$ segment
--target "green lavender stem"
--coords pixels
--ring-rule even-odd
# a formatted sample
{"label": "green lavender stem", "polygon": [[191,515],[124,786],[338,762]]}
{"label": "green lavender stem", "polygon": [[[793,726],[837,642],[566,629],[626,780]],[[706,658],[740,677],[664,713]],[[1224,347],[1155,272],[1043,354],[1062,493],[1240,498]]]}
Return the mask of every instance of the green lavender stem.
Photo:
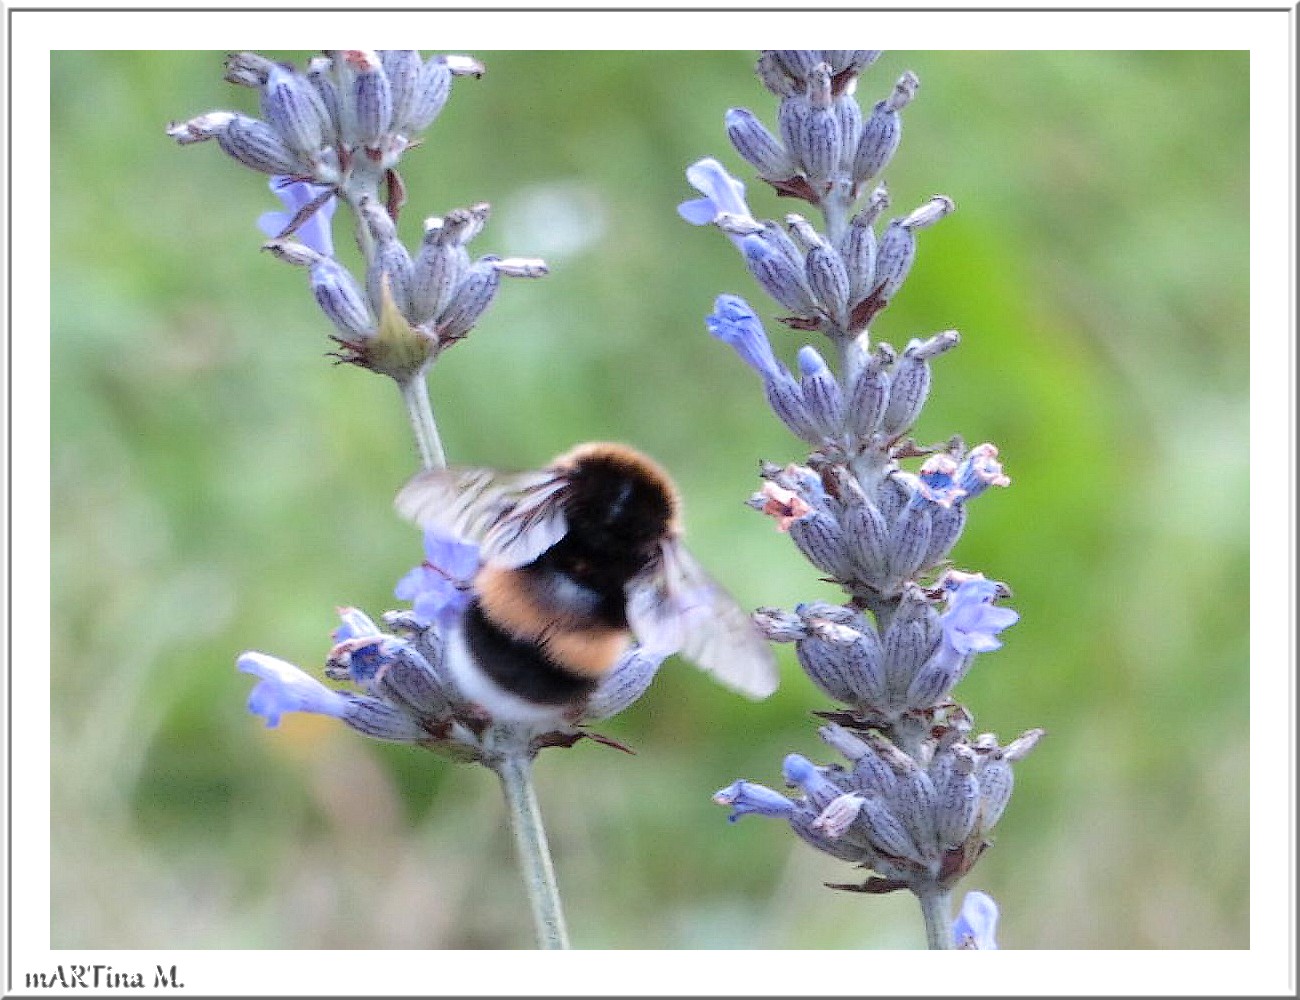
{"label": "green lavender stem", "polygon": [[500,778],[516,843],[520,867],[530,899],[538,944],[540,949],[569,949],[569,941],[546,837],[532,781],[531,759],[525,751],[507,753],[492,761],[491,765]]}
{"label": "green lavender stem", "polygon": [[[525,747],[512,747],[487,761],[501,780],[511,827],[515,838],[520,867],[533,914],[538,944],[541,949],[568,949],[569,942],[548,843],[532,781],[531,757]],[[430,403],[424,369],[399,384],[425,469],[446,468],[445,454]],[[513,734],[503,733],[501,742],[509,744]]]}
{"label": "green lavender stem", "polygon": [[936,889],[926,892],[917,892],[917,897],[921,907],[926,929],[927,947],[931,950],[951,950],[953,946],[951,923],[951,895],[949,891],[941,891]]}
{"label": "green lavender stem", "polygon": [[421,369],[405,381],[398,382],[410,420],[420,454],[422,464],[425,469],[440,469],[446,467],[445,454],[431,406],[427,385],[425,370]]}

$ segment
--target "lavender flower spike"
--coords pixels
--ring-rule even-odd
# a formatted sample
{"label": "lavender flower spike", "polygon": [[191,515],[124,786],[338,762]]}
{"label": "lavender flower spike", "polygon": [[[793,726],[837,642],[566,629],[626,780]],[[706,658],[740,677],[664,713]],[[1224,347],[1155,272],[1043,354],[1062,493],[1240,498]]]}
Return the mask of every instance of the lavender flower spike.
{"label": "lavender flower spike", "polygon": [[[919,81],[909,71],[867,117],[854,99],[857,75],[880,53],[866,50],[767,50],[757,60],[758,78],[776,98],[780,140],[750,111],[732,108],[726,115],[727,133],[736,149],[782,197],[802,199],[821,215],[821,223],[801,214],[754,223],[738,185],[713,159],[695,162],[687,176],[707,197],[678,207],[679,215],[696,224],[712,223],[731,238],[759,286],[788,313],[777,320],[796,331],[826,335],[838,358],[831,363],[812,344],[799,350],[797,370],[781,365],[753,309],[736,295],[720,296],[706,326],[763,377],[766,400],[779,420],[812,449],[804,465],[761,464],[762,487],[746,503],[773,517],[822,579],[846,591],[846,603],[807,602],[788,612],[762,607],[753,618],[770,641],[793,643],[799,664],[818,689],[847,708],[817,714],[836,721],[821,735],[851,763],[822,765],[796,753],[784,757],[783,777],[803,793],[785,796],[741,780],[714,796],[737,816],[753,812],[784,817],[795,834],[812,848],[872,872],[865,882],[828,886],[870,895],[908,889],[919,901],[930,948],[995,947],[996,904],[982,893],[970,893],[956,927],[952,919],[952,892],[990,845],[989,836],[1013,790],[1011,766],[1043,733],[1032,729],[1004,748],[991,733],[972,740],[973,715],[952,694],[979,654],[1000,648],[999,634],[1020,619],[1016,611],[995,605],[1009,590],[979,574],[951,570],[934,582],[967,523],[967,500],[1010,482],[991,443],[967,449],[960,435],[930,447],[907,437],[931,391],[931,360],[959,343],[955,329],[912,341],[902,351],[876,340],[870,325],[900,289],[916,255],[916,233],[953,211],[953,200],[941,195],[883,227],[877,223],[889,200],[877,176],[888,167],[901,137],[900,109],[914,97]],[[918,470],[909,461],[926,455]]]}
{"label": "lavender flower spike", "polygon": [[995,937],[999,911],[996,903],[990,895],[977,890],[972,890],[966,894],[959,914],[952,926],[953,938],[957,948],[969,950],[997,950],[998,946]]}

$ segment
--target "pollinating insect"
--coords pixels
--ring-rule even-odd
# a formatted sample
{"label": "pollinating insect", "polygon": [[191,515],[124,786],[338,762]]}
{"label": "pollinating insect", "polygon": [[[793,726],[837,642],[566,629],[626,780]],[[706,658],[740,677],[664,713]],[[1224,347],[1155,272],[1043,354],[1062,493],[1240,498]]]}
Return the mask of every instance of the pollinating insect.
{"label": "pollinating insect", "polygon": [[448,634],[446,660],[464,696],[498,718],[535,722],[577,711],[634,640],[655,653],[679,653],[730,687],[752,698],[764,698],[776,689],[777,674],[772,650],[746,614],[696,562],[681,544],[680,501],[670,477],[650,458],[621,444],[587,443],[560,456],[544,469],[515,474],[480,468],[433,470],[418,474],[397,494],[397,510],[423,527],[479,544],[481,565],[472,583],[473,598],[460,623]]}

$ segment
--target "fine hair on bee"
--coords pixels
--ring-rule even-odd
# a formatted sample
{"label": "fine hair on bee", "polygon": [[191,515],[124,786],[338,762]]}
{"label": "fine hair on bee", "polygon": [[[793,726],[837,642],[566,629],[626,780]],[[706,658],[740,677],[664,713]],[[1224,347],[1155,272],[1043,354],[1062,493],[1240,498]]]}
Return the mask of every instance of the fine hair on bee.
{"label": "fine hair on bee", "polygon": [[679,652],[729,686],[751,697],[766,697],[777,686],[773,653],[746,613],[703,571],[681,544],[679,493],[667,473],[650,458],[623,444],[587,442],[565,453],[540,470],[513,474],[475,467],[420,472],[397,494],[398,511],[421,525],[480,545],[481,566],[473,582],[474,597],[459,626],[448,637],[448,664],[465,696],[500,718],[538,719],[578,709],[634,640],[659,653]]}

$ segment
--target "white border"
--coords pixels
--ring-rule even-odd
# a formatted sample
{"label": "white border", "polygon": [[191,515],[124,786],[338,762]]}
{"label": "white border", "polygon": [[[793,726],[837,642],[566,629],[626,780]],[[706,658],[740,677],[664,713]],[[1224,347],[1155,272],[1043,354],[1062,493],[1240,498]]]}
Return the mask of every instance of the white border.
{"label": "white border", "polygon": [[49,685],[41,664],[49,662],[49,380],[49,342],[34,332],[49,329],[49,53],[52,49],[151,48],[282,48],[354,34],[358,12],[248,14],[221,12],[87,13],[13,14],[13,78],[21,82],[14,111],[14,228],[21,251],[13,263],[15,408],[20,430],[13,442],[14,577],[23,584],[13,596],[14,658],[24,668],[13,677],[16,703],[14,781],[14,955],[21,994],[21,972],[74,961],[103,962],[121,971],[177,962],[191,993],[214,995],[292,994],[297,995],[461,995],[740,994],[947,993],[958,983],[961,994],[1128,993],[1202,994],[1291,993],[1295,987],[1292,959],[1294,860],[1293,798],[1294,716],[1284,726],[1275,671],[1286,666],[1294,705],[1294,655],[1278,643],[1278,622],[1291,620],[1295,565],[1287,588],[1279,579],[1278,549],[1293,550],[1294,536],[1279,517],[1280,497],[1292,497],[1281,427],[1291,428],[1295,325],[1289,295],[1294,256],[1289,223],[1295,212],[1290,100],[1293,15],[1213,13],[870,13],[845,11],[831,15],[775,13],[364,13],[370,43],[470,51],[494,48],[623,48],[633,37],[640,49],[821,45],[829,18],[837,37],[857,35],[887,48],[974,49],[1174,49],[1249,49],[1251,53],[1251,282],[1252,564],[1251,950],[1239,952],[1007,952],[972,955],[806,956],[772,951],[734,954],[625,952],[549,954],[517,952],[502,960],[473,953],[357,952],[53,952],[49,950]]}

